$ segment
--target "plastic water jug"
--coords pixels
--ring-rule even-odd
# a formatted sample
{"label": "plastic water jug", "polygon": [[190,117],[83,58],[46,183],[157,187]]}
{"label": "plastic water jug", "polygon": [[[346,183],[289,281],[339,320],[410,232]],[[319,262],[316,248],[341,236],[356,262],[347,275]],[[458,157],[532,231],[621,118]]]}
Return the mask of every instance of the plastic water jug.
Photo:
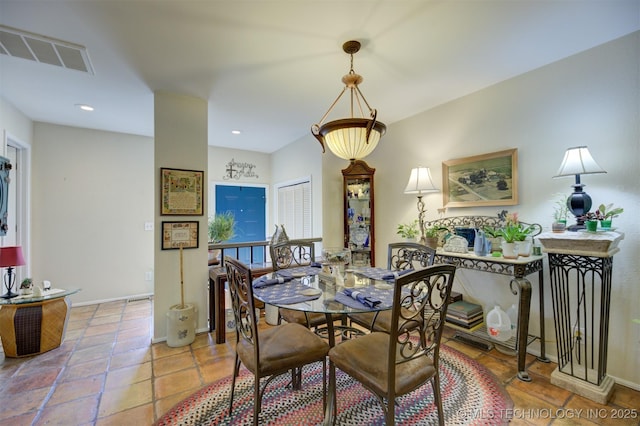
{"label": "plastic water jug", "polygon": [[510,320],[511,324],[512,335],[513,334],[514,336],[516,332],[518,313],[518,308],[516,304],[512,304],[507,310],[506,312]]}
{"label": "plastic water jug", "polygon": [[507,341],[512,337],[511,322],[507,314],[497,305],[486,315],[487,331],[490,337],[498,341],[503,342]]}

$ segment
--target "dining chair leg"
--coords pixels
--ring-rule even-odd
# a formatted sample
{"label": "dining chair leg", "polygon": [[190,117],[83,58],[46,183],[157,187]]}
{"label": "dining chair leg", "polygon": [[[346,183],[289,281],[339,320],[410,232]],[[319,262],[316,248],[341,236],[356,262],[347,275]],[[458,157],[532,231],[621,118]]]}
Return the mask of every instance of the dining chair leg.
{"label": "dining chair leg", "polygon": [[[386,426],[393,426],[395,423],[395,398],[389,398],[387,402],[387,405],[385,413],[385,422]],[[383,408],[384,410],[384,406],[383,404]]]}
{"label": "dining chair leg", "polygon": [[233,375],[231,386],[230,398],[229,407],[229,416],[233,415],[232,414],[232,409],[234,397],[234,393],[236,378],[238,376],[240,365],[240,361],[238,355],[236,354],[235,358],[235,362],[234,366]]}
{"label": "dining chair leg", "polygon": [[436,405],[438,414],[438,422],[440,426],[444,426],[445,422],[444,421],[444,415],[441,395],[440,380],[439,375],[437,372],[432,379],[431,382],[433,388],[434,396],[434,401]]}
{"label": "dining chair leg", "polygon": [[260,378],[256,375],[254,378],[254,417],[253,422],[254,426],[258,426],[259,422],[259,414],[261,410],[261,404],[262,394],[260,391]]}

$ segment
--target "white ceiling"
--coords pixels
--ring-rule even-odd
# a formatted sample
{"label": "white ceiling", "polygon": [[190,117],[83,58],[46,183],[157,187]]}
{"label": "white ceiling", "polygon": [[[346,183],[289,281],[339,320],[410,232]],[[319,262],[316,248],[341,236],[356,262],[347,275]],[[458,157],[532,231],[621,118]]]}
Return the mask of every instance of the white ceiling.
{"label": "white ceiling", "polygon": [[[33,120],[80,127],[153,136],[153,91],[166,91],[209,100],[209,145],[270,153],[309,133],[310,126],[320,120],[342,88],[341,77],[349,71],[349,56],[342,51],[342,42],[355,38],[364,44],[354,59],[354,70],[365,78],[360,87],[370,105],[378,110],[378,119],[387,125],[448,101],[617,38],[640,29],[640,1],[636,0],[469,0],[377,0],[255,0],[145,0],[0,0],[0,24],[86,46],[96,75],[92,75],[0,54],[0,95]],[[80,111],[75,104],[89,104],[95,107],[94,113]],[[348,114],[346,102],[337,106],[340,117]],[[242,130],[242,135],[231,135],[233,129]]]}

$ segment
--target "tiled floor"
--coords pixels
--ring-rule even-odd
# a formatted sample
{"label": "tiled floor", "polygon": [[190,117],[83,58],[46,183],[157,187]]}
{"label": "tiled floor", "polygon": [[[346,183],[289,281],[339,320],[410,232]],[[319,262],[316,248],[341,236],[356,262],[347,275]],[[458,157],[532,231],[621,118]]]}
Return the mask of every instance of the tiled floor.
{"label": "tiled floor", "polygon": [[[149,425],[175,404],[206,384],[231,374],[234,353],[231,344],[214,345],[211,334],[205,333],[197,336],[193,345],[172,349],[164,343],[150,345],[151,301],[144,300],[128,303],[124,301],[73,308],[65,341],[61,347],[42,355],[19,359],[6,358],[0,353],[0,425]],[[556,365],[537,362],[533,356],[526,357],[533,382],[525,383],[516,379],[515,358],[494,351],[488,353],[447,338],[447,344],[478,360],[489,369],[504,383],[518,410],[512,425],[555,425],[584,424],[639,425],[640,419],[614,420],[613,414],[633,413],[640,417],[640,392],[616,385],[614,394],[606,407],[550,384],[549,377]],[[569,418],[578,414],[583,409],[581,419]],[[591,419],[586,419],[586,412],[591,409]]]}

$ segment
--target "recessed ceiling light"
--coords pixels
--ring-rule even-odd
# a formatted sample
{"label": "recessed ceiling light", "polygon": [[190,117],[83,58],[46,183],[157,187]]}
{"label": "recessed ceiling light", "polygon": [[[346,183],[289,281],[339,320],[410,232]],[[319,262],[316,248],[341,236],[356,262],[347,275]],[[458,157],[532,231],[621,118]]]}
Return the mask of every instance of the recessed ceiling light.
{"label": "recessed ceiling light", "polygon": [[241,134],[241,131],[239,130],[232,130],[231,133],[235,135],[237,135]]}
{"label": "recessed ceiling light", "polygon": [[94,108],[92,106],[84,104],[76,104],[77,107],[85,111],[94,111]]}

